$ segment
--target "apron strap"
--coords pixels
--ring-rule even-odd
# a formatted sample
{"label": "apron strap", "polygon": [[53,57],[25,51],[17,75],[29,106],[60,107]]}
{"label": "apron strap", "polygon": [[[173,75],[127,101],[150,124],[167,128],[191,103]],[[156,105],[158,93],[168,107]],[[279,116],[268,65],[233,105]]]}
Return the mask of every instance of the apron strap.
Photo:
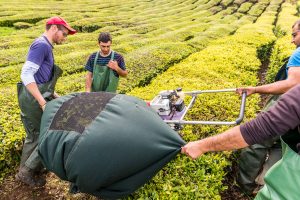
{"label": "apron strap", "polygon": [[110,58],[111,61],[114,60],[115,53],[116,52],[112,51],[111,60]]}
{"label": "apron strap", "polygon": [[[95,59],[93,64],[93,68],[95,68],[97,62],[100,52],[99,50],[96,54]],[[111,59],[109,60],[114,60],[115,54],[115,53],[116,52],[112,51]]]}
{"label": "apron strap", "polygon": [[93,65],[93,72],[96,65],[100,52],[99,50],[96,54],[95,59]]}

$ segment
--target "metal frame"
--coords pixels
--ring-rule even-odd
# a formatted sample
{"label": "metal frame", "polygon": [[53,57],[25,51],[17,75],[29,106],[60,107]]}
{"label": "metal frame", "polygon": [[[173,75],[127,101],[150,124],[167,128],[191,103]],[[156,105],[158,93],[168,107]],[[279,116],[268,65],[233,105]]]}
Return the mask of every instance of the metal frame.
{"label": "metal frame", "polygon": [[196,99],[199,94],[207,93],[211,93],[230,92],[234,92],[237,90],[235,89],[224,89],[220,90],[198,90],[196,91],[184,92],[185,95],[193,96],[185,111],[179,120],[163,120],[168,124],[177,124],[181,125],[186,124],[195,124],[214,125],[235,125],[240,124],[244,117],[245,107],[247,93],[245,92],[242,93],[242,98],[241,102],[239,115],[237,119],[234,121],[188,121],[184,120],[184,118],[189,109],[191,109],[194,104]]}

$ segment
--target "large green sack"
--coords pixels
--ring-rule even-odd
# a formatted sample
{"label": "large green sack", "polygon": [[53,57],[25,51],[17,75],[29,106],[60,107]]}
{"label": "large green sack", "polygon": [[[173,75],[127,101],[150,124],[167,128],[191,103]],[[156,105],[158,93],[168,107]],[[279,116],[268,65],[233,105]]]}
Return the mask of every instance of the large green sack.
{"label": "large green sack", "polygon": [[61,97],[48,103],[42,117],[40,138],[39,139],[39,153],[43,163],[46,168],[53,172],[62,179],[72,182],[78,189],[81,192],[87,193],[104,198],[119,198],[127,195],[133,192],[154,176],[161,168],[179,153],[181,148],[185,143],[176,132],[163,122],[157,114],[141,100],[130,96],[101,92],[94,92],[92,93],[76,93]]}
{"label": "large green sack", "polygon": [[298,151],[297,146],[300,140],[300,136],[298,131],[293,131],[281,137],[282,151],[282,159],[277,162],[267,173],[264,178],[265,182],[264,186],[255,197],[255,200],[294,200],[299,199],[300,195],[300,189],[299,191],[300,181],[300,155],[296,152]]}

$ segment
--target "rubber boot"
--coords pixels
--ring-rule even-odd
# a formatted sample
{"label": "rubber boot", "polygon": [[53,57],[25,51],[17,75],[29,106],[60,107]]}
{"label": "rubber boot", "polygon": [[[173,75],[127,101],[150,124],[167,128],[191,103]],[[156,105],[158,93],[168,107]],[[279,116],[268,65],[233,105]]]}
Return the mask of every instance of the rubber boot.
{"label": "rubber boot", "polygon": [[34,176],[34,171],[31,169],[25,166],[24,166],[20,168],[18,173],[15,176],[16,180],[20,181],[32,187],[40,187],[45,185],[46,183],[46,182],[45,178],[41,176],[37,177]]}

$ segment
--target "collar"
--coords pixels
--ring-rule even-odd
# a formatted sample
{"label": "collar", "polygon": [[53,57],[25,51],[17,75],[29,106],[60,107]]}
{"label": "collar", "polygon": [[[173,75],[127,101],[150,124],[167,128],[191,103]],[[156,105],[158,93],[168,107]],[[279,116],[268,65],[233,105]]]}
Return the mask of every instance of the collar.
{"label": "collar", "polygon": [[100,50],[99,52],[100,56],[105,57],[109,57],[111,55],[112,51],[111,49],[110,52],[108,54],[104,56]]}
{"label": "collar", "polygon": [[54,47],[49,41],[47,37],[46,37],[43,33],[42,38],[44,38],[44,39],[52,48],[53,50],[54,48]]}

